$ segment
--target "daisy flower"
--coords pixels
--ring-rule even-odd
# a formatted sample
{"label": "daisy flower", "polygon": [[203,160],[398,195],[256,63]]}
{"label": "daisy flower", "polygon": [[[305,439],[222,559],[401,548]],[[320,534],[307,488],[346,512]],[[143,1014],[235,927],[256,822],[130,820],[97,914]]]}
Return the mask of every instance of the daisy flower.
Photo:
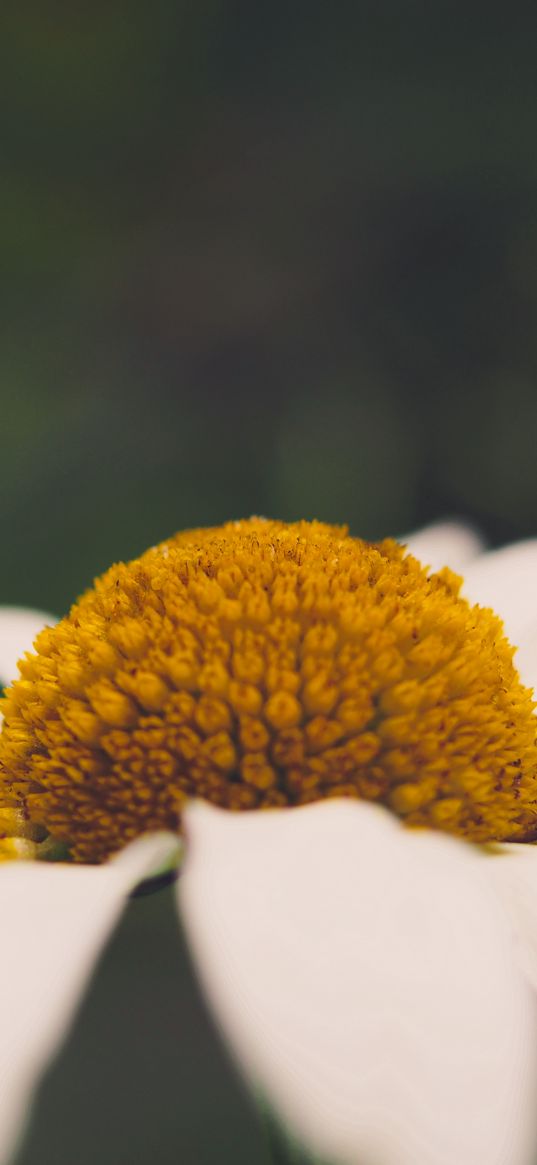
{"label": "daisy flower", "polygon": [[[482,555],[474,535],[455,526],[433,527],[402,546],[390,539],[377,544],[350,537],[344,527],[254,519],[177,535],[130,563],[114,565],[58,624],[41,630],[2,703],[0,752],[0,883],[4,944],[0,976],[0,1160],[9,1160],[38,1077],[55,1050],[130,889],[180,859],[182,838],[187,856],[177,886],[178,903],[209,1004],[250,1086],[283,1124],[290,1142],[341,1165],[530,1165],[537,1147],[537,787],[536,725],[532,689],[537,678],[537,621],[534,614],[537,548],[533,542]],[[43,621],[39,615],[6,609],[0,619],[0,671],[13,680],[13,661]]]}

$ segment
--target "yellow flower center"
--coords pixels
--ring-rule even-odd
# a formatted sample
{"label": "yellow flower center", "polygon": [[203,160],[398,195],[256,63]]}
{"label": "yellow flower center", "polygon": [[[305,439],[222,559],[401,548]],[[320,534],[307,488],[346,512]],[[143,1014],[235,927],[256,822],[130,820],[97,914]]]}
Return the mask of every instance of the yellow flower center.
{"label": "yellow flower center", "polygon": [[67,844],[75,861],[100,862],[144,830],[178,826],[186,799],[199,796],[232,810],[301,804],[325,797],[351,796],[384,803],[411,825],[436,827],[479,841],[498,839],[530,840],[537,830],[537,747],[532,695],[520,682],[499,619],[490,611],[471,606],[458,595],[460,580],[448,570],[430,575],[393,540],[374,545],[348,536],[346,529],[307,522],[290,524],[254,519],[179,534],[130,563],[113,566],[57,626],[42,632],[3,703],[4,721],[0,744],[0,799],[27,822],[27,838],[37,826]]}

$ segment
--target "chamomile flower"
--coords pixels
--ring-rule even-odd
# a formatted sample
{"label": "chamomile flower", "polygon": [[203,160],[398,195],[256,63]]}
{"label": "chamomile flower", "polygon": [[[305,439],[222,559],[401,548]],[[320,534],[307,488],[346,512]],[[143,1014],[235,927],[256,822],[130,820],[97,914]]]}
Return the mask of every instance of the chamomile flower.
{"label": "chamomile flower", "polygon": [[[39,995],[45,1035],[20,1040],[19,1106],[64,1024],[99,947],[115,919],[127,885],[173,853],[176,836],[186,835],[187,858],[178,898],[209,1000],[248,1078],[304,1145],[337,1161],[471,1165],[478,1160],[526,1165],[537,1142],[533,1101],[537,1087],[537,1017],[532,946],[537,950],[537,926],[531,889],[537,876],[537,745],[532,683],[533,588],[537,573],[537,551],[533,545],[478,557],[474,538],[458,529],[430,530],[414,543],[426,566],[392,539],[375,545],[349,536],[344,527],[253,519],[177,535],[128,564],[113,566],[59,623],[41,631],[4,700],[0,755],[0,857],[37,859],[4,862],[0,875],[8,918],[20,939],[26,896],[32,900],[30,923],[45,894],[59,927],[55,951],[65,946],[78,893],[95,903],[95,929],[81,921],[77,952],[65,968],[65,1007],[58,978]],[[522,673],[516,667],[513,642],[521,646]],[[453,571],[466,559],[465,584]]]}

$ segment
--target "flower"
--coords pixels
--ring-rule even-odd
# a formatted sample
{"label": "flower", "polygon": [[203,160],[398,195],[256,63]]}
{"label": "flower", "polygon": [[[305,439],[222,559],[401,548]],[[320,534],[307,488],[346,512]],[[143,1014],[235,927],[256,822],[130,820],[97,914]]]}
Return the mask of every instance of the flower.
{"label": "flower", "polygon": [[[4,930],[10,937],[0,1012],[11,1055],[0,1052],[0,1140],[8,1153],[30,1089],[58,1041],[129,888],[175,854],[179,826],[186,834],[187,858],[177,898],[209,1001],[248,1078],[307,1147],[343,1162],[528,1164],[537,1139],[533,1100],[537,1089],[536,852],[532,844],[537,822],[535,720],[530,692],[534,674],[532,590],[537,571],[537,549],[533,543],[482,556],[468,531],[434,528],[411,545],[432,566],[465,567],[467,598],[496,607],[519,651],[520,681],[499,621],[487,608],[468,606],[450,569],[431,575],[391,541],[373,547],[317,523],[293,526],[255,521],[175,537],[129,566],[113,567],[58,626],[42,633],[7,697],[0,749],[5,854],[50,857],[59,841],[69,848],[72,863],[5,862],[0,870]],[[45,972],[27,958],[39,929],[47,928]],[[145,829],[169,829],[131,842]],[[19,1016],[18,993],[32,1005]]]}

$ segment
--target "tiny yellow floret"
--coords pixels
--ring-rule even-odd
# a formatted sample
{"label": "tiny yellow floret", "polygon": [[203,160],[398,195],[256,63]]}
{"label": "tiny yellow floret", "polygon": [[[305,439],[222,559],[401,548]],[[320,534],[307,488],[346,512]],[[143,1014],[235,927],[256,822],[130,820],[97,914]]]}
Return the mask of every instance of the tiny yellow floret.
{"label": "tiny yellow floret", "polygon": [[67,845],[73,861],[101,862],[145,830],[179,827],[186,799],[200,797],[234,810],[304,804],[321,798],[345,796],[378,801],[412,825],[438,828],[476,841],[533,840],[537,835],[537,764],[536,723],[531,692],[521,684],[499,619],[489,610],[471,606],[459,596],[461,580],[447,569],[432,575],[393,540],[372,544],[349,536],[346,529],[313,522],[285,523],[254,518],[215,528],[182,532],[128,564],[113,565],[57,626],[42,632],[19,666],[21,675],[4,697],[0,760],[0,857],[39,856],[40,837]]}

